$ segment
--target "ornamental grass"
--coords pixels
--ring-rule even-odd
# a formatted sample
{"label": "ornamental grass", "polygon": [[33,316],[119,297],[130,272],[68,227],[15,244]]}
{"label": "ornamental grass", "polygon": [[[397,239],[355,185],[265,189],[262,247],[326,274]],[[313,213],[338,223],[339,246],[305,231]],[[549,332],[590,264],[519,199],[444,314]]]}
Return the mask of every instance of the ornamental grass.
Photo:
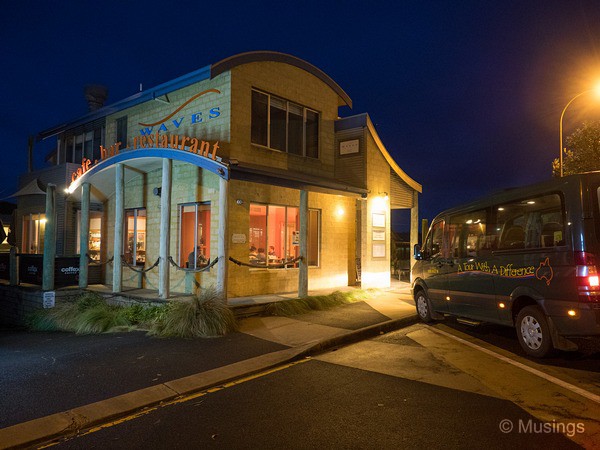
{"label": "ornamental grass", "polygon": [[371,292],[363,290],[354,290],[346,292],[336,291],[330,294],[326,295],[309,296],[301,298],[297,298],[268,304],[265,309],[265,315],[285,316],[287,317],[309,313],[309,312],[329,309],[338,306],[364,300],[372,295]]}
{"label": "ornamental grass", "polygon": [[190,299],[157,306],[153,305],[135,304],[126,306],[109,304],[99,294],[87,292],[72,302],[64,302],[51,309],[38,310],[28,317],[28,328],[37,331],[65,331],[80,334],[90,334],[139,330],[147,331],[149,335],[161,337],[184,337],[184,338],[221,336],[237,329],[237,324],[231,311],[213,289],[206,289]]}

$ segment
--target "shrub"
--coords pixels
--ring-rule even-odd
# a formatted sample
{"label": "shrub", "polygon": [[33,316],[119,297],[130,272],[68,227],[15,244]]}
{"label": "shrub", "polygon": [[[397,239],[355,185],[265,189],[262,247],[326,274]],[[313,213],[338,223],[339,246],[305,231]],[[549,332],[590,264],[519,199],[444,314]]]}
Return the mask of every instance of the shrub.
{"label": "shrub", "polygon": [[157,320],[150,334],[162,337],[182,337],[186,338],[197,337],[211,337],[220,336],[237,329],[237,325],[232,311],[228,308],[224,299],[219,296],[214,288],[209,288],[190,299],[171,303],[161,318]]}

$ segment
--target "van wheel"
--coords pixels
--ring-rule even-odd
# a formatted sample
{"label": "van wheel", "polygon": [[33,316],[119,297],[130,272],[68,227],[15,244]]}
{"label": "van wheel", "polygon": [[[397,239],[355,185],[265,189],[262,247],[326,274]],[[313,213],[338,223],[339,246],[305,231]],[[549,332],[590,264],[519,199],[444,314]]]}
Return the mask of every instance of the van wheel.
{"label": "van wheel", "polygon": [[546,318],[542,310],[537,306],[525,306],[519,313],[517,317],[516,326],[518,339],[520,344],[526,353],[532,356],[540,358],[548,355],[553,349],[549,326]]}
{"label": "van wheel", "polygon": [[415,302],[417,314],[423,322],[428,323],[433,321],[431,314],[430,304],[429,300],[427,296],[423,290],[419,290],[416,296]]}

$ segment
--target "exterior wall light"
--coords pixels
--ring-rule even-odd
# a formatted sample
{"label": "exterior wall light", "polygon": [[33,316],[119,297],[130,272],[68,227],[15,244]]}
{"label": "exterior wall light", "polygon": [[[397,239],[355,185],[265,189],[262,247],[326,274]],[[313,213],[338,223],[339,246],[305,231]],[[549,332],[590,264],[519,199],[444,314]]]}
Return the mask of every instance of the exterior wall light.
{"label": "exterior wall light", "polygon": [[241,199],[236,199],[236,204],[239,205],[243,205],[244,203],[245,202]]}

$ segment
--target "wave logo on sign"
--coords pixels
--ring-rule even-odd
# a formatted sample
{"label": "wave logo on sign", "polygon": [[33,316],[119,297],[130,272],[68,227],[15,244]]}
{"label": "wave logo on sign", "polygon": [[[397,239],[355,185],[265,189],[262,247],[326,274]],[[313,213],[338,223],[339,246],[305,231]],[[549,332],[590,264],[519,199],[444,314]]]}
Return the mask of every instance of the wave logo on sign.
{"label": "wave logo on sign", "polygon": [[[139,129],[142,136],[148,135],[153,133],[154,127],[160,125],[160,127],[155,131],[160,131],[165,132],[169,131],[169,127],[177,129],[183,124],[187,117],[183,116],[173,119],[179,112],[189,104],[200,97],[210,93],[220,94],[221,92],[217,89],[212,88],[203,91],[191,97],[171,113],[165,117],[155,122],[149,123],[139,122],[138,124],[146,128]],[[214,119],[220,116],[220,107],[216,106],[209,109],[206,115],[201,111],[194,113],[189,116],[189,123],[193,125],[204,122],[206,120]]]}

